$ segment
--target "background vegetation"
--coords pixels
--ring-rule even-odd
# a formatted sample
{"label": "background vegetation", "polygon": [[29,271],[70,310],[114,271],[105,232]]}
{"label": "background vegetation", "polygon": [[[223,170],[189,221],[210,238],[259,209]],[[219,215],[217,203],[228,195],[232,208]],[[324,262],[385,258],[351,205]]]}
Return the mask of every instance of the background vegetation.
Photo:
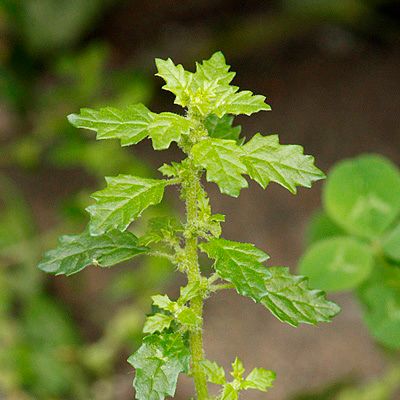
{"label": "background vegetation", "polygon": [[[400,166],[400,136],[398,120],[400,78],[398,72],[400,57],[400,10],[396,1],[372,0],[319,0],[231,1],[223,0],[138,2],[110,0],[70,1],[32,0],[19,1],[5,0],[0,4],[0,199],[0,397],[9,400],[40,399],[130,399],[132,372],[125,359],[138,340],[145,313],[149,311],[149,295],[164,289],[176,294],[179,282],[169,282],[165,279],[169,266],[158,263],[136,264],[135,268],[100,272],[89,268],[81,277],[49,279],[35,268],[42,252],[53,245],[59,233],[79,232],[86,222],[86,193],[102,186],[102,176],[117,173],[147,174],[158,163],[146,142],[131,151],[120,150],[117,143],[94,142],[92,135],[85,135],[68,124],[65,116],[84,106],[118,105],[143,102],[157,111],[172,100],[160,91],[161,82],[153,78],[153,58],[170,56],[187,65],[218,50],[222,50],[238,74],[238,85],[266,95],[274,112],[241,121],[243,135],[250,136],[262,128],[266,133],[279,131],[283,143],[303,143],[308,154],[316,154],[318,165],[327,172],[336,161],[365,152],[381,153]],[[268,394],[271,399],[289,398],[311,387],[313,392],[330,385],[318,398],[327,398],[341,385],[381,376],[388,363],[362,323],[358,303],[348,293],[333,296],[344,310],[334,323],[314,331],[306,327],[295,330],[282,327],[251,304],[237,307],[235,296],[220,293],[206,307],[206,346],[225,367],[236,352],[249,364],[264,364],[267,359],[278,371],[277,387]],[[227,235],[267,248],[274,259],[295,268],[304,248],[305,223],[319,203],[320,190],[302,191],[296,199],[279,188],[273,188],[265,198],[255,185],[236,201],[222,196],[210,185],[215,208],[236,214],[225,227]],[[179,396],[184,400],[191,391],[183,381]],[[238,223],[243,215],[249,223],[245,226]],[[244,346],[242,336],[252,338]],[[175,158],[174,148],[166,156]]]}

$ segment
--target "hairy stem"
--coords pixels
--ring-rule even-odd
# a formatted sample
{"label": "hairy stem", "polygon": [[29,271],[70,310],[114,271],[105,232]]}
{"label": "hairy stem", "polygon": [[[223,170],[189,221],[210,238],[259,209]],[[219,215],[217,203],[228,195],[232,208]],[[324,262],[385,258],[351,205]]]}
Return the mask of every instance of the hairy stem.
{"label": "hairy stem", "polygon": [[[198,173],[195,167],[191,166],[186,182],[184,182],[184,193],[186,204],[186,211],[187,223],[185,235],[186,239],[185,250],[188,282],[199,282],[201,278],[201,274],[198,259],[197,247],[198,243],[197,235],[193,232],[192,227],[196,225],[198,209],[198,196],[201,189]],[[205,400],[209,399],[206,377],[200,363],[204,358],[202,330],[203,326],[202,320],[203,308],[203,299],[200,295],[191,300],[190,305],[195,314],[199,316],[201,321],[201,325],[191,330],[189,334],[189,338],[191,355],[191,367],[198,400]]]}

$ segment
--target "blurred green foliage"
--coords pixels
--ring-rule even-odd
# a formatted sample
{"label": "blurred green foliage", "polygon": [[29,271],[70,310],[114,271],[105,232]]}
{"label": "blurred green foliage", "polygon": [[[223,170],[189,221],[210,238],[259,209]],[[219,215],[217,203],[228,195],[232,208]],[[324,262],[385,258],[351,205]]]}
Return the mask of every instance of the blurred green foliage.
{"label": "blurred green foliage", "polygon": [[393,400],[400,389],[400,373],[398,355],[400,347],[400,171],[396,166],[382,156],[374,155],[363,155],[356,158],[339,162],[330,172],[323,189],[324,210],[316,213],[310,221],[307,235],[308,248],[300,261],[299,269],[301,273],[309,276],[311,285],[329,291],[352,291],[357,297],[361,305],[365,323],[371,335],[385,350],[393,366],[382,376],[362,386],[347,385],[346,389],[305,396],[300,399],[330,400]]}
{"label": "blurred green foliage", "polygon": [[69,399],[80,400],[104,398],[104,390],[97,390],[98,385],[109,388],[109,399],[113,398],[114,366],[125,346],[139,343],[149,293],[166,285],[170,266],[163,261],[151,259],[129,271],[123,271],[112,279],[105,295],[108,308],[133,300],[133,306],[118,308],[102,335],[94,342],[86,339],[72,309],[61,302],[36,266],[40,254],[63,230],[81,227],[85,217],[86,196],[79,192],[62,200],[59,206],[59,225],[47,231],[40,231],[30,207],[14,181],[6,176],[6,171],[24,171],[42,168],[56,168],[59,174],[76,167],[96,180],[117,172],[127,173],[134,171],[144,176],[149,175],[148,167],[116,143],[102,142],[96,143],[70,126],[65,117],[83,104],[98,106],[105,104],[121,105],[149,101],[153,93],[152,81],[139,71],[128,68],[116,72],[110,68],[110,51],[104,43],[89,43],[82,49],[71,48],[111,1],[92,0],[86,2],[66,1],[30,1],[23,2],[7,1],[0,4],[0,30],[3,34],[0,40],[0,102],[5,112],[0,116],[6,123],[0,126],[3,144],[0,151],[0,162],[4,172],[0,179],[0,398],[7,400],[54,400]]}

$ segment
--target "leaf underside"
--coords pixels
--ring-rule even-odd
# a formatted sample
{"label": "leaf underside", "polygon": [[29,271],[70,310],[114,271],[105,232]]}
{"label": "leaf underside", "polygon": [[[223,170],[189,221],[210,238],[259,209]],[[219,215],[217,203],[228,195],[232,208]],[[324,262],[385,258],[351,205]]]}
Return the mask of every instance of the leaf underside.
{"label": "leaf underside", "polygon": [[137,255],[145,253],[148,249],[138,244],[138,238],[130,232],[122,232],[114,230],[93,238],[86,230],[83,234],[62,236],[59,240],[59,246],[55,249],[46,252],[42,260],[38,266],[41,270],[58,275],[63,274],[70,275],[80,271],[90,265],[94,265],[104,267],[109,267],[130,259]]}
{"label": "leaf underside", "polygon": [[145,337],[141,346],[127,361],[136,369],[136,375],[134,381],[134,385],[136,392],[136,398],[139,400],[162,400],[169,396],[174,396],[178,377],[181,372],[187,372],[189,368],[190,352],[182,336],[178,333],[166,333],[157,335],[155,334]]}

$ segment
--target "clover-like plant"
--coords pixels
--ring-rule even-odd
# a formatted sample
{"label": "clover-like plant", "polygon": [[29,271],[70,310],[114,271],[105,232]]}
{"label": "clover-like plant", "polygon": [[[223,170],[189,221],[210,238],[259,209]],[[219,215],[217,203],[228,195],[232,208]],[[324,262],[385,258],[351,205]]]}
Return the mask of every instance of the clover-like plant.
{"label": "clover-like plant", "polygon": [[[265,252],[248,243],[237,242],[221,238],[221,224],[225,216],[212,213],[208,197],[200,179],[205,172],[207,181],[216,183],[222,193],[235,197],[249,184],[243,175],[247,175],[265,188],[272,180],[296,194],[296,186],[310,187],[312,182],[323,178],[324,174],[315,166],[313,157],[304,154],[301,146],[280,144],[277,135],[264,136],[258,133],[246,142],[240,135],[240,126],[232,127],[233,115],[253,113],[270,109],[264,98],[230,84],[236,73],[230,71],[222,53],[217,52],[210,59],[197,64],[195,73],[186,71],[181,65],[175,65],[171,59],[156,61],[159,76],[165,80],[163,88],[175,94],[175,103],[186,109],[184,115],[167,112],[156,114],[141,104],[119,109],[109,107],[98,110],[82,109],[79,115],[69,115],[69,120],[75,127],[97,131],[97,139],[120,139],[122,146],[134,145],[149,136],[156,151],[166,149],[175,141],[186,157],[181,161],[162,165],[159,169],[165,179],[152,179],[126,175],[106,178],[107,187],[93,194],[94,204],[89,207],[90,223],[88,229],[80,235],[62,237],[57,248],[48,252],[38,267],[49,273],[71,275],[90,265],[109,267],[138,255],[144,255],[167,258],[176,266],[177,270],[187,275],[187,285],[181,288],[179,299],[172,300],[166,295],[153,295],[153,313],[147,319],[144,326],[145,337],[141,346],[128,360],[136,370],[134,385],[138,400],[160,400],[174,395],[179,373],[187,373],[193,378],[198,400],[210,399],[208,382],[223,386],[216,397],[221,400],[237,399],[240,391],[250,389],[265,391],[272,385],[275,375],[272,371],[256,368],[245,376],[242,362],[237,357],[232,366],[232,380],[227,380],[224,370],[214,362],[205,359],[203,347],[203,302],[215,291],[233,288],[240,294],[262,304],[280,320],[294,326],[303,323],[315,324],[328,321],[339,312],[338,306],[326,300],[323,292],[309,289],[306,278],[292,275],[286,267],[267,267],[263,264],[269,257]],[[165,188],[177,185],[186,207],[186,220],[182,222],[167,216],[151,220],[147,231],[140,239],[128,230],[132,222],[137,219],[147,207],[162,202]],[[205,277],[199,263],[199,250],[214,261],[212,274]]]}
{"label": "clover-like plant", "polygon": [[363,317],[370,333],[380,344],[395,351],[400,349],[400,169],[389,160],[379,155],[366,154],[355,158],[341,161],[332,169],[323,188],[323,211],[316,214],[311,221],[309,231],[309,247],[300,261],[300,272],[308,275],[312,286],[321,288],[329,292],[342,291],[353,291],[362,306]]}

